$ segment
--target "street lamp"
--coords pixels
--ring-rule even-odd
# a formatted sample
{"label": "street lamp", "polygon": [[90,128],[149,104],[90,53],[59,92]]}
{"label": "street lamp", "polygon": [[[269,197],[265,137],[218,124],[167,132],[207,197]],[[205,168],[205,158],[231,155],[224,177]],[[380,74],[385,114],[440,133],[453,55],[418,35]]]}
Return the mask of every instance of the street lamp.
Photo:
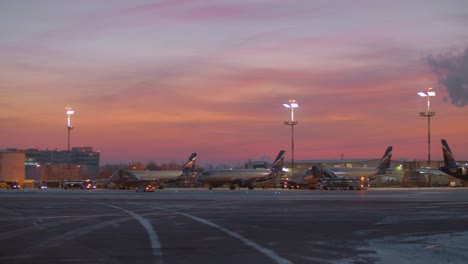
{"label": "street lamp", "polygon": [[288,104],[283,104],[284,107],[292,109],[291,110],[291,121],[285,121],[284,124],[286,125],[290,125],[291,127],[291,140],[292,138],[291,149],[292,156],[291,165],[291,171],[294,171],[294,126],[299,122],[295,121],[294,120],[294,108],[296,108],[299,106],[298,105],[294,99],[290,99]]}
{"label": "street lamp", "polygon": [[72,178],[71,177],[70,164],[70,133],[73,128],[73,127],[71,124],[71,115],[74,114],[74,110],[68,105],[64,108],[66,109],[67,119],[68,122],[67,123],[68,140],[67,151],[67,158],[68,168],[67,166],[68,174],[68,179]]}
{"label": "street lamp", "polygon": [[430,97],[434,96],[436,95],[434,91],[432,91],[432,88],[427,88],[425,92],[418,92],[418,95],[422,97],[427,97],[427,112],[420,112],[419,115],[423,117],[427,117],[428,123],[428,165],[429,169],[431,166],[431,162],[430,145],[431,140],[430,139],[430,118],[435,115],[435,112],[431,112],[430,109]]}

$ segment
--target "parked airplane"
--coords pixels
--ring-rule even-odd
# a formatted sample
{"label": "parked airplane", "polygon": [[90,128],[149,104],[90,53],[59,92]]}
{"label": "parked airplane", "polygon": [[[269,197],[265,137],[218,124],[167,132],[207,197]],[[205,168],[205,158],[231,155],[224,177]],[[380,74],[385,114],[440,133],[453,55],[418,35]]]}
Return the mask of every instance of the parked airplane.
{"label": "parked airplane", "polygon": [[235,189],[235,185],[238,185],[240,187],[247,187],[253,190],[255,182],[262,182],[274,179],[281,174],[283,168],[284,157],[285,151],[281,150],[278,155],[273,164],[271,169],[267,170],[249,169],[211,169],[203,171],[198,177],[198,181],[209,185],[210,190],[214,187],[218,187],[224,184],[230,184],[230,189]]}
{"label": "parked airplane", "polygon": [[321,168],[315,165],[305,171],[300,177],[288,177],[282,180],[281,185],[282,188],[296,189],[300,189],[306,186],[313,189],[319,179],[328,178],[334,178],[339,177],[331,171],[326,168]]}
{"label": "parked airplane", "polygon": [[[365,177],[372,181],[384,177],[387,171],[390,167],[393,146],[388,146],[386,150],[377,167],[328,167],[322,168],[315,166],[305,171],[300,178],[295,178],[289,179],[285,182],[288,187],[297,188],[307,185],[311,188],[314,188],[318,181],[323,178],[335,178],[339,177],[356,178]],[[387,177],[386,180],[394,180],[394,178]]]}
{"label": "parked airplane", "polygon": [[183,167],[182,171],[161,171],[157,170],[147,171],[149,170],[141,171],[134,171],[120,170],[112,175],[109,179],[110,182],[118,186],[118,188],[124,189],[135,188],[147,184],[159,184],[159,187],[162,188],[162,184],[175,183],[182,181],[191,179],[194,174],[195,170],[196,161],[197,153],[192,153],[188,160]]}
{"label": "parked airplane", "polygon": [[[328,173],[332,172],[334,174],[339,177],[346,177],[355,178],[364,176],[370,179],[371,181],[379,178],[386,174],[388,169],[390,168],[393,146],[388,146],[382,157],[379,162],[378,167],[330,167],[324,168],[324,171],[328,171]],[[304,176],[303,177],[304,181],[310,177]]]}
{"label": "parked airplane", "polygon": [[451,150],[446,140],[445,139],[441,139],[442,149],[444,160],[444,166],[441,166],[439,169],[444,172],[458,179],[463,180],[468,180],[468,166],[462,166],[457,163]]}

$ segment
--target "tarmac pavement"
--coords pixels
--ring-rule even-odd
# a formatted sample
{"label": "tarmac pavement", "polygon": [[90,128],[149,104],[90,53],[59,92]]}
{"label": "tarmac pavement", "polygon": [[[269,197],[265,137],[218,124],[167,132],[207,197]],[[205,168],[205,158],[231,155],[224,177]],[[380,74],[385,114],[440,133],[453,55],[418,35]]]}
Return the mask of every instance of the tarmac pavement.
{"label": "tarmac pavement", "polygon": [[1,205],[0,210],[0,263],[220,263],[461,263],[468,263],[468,188],[373,189],[365,191],[270,190],[185,189],[174,189],[168,188],[151,193],[111,190],[0,190]]}

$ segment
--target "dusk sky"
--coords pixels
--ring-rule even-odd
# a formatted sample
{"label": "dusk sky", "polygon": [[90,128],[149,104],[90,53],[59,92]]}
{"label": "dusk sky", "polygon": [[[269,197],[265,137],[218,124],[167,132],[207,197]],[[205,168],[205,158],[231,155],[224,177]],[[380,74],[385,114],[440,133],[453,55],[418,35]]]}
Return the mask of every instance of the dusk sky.
{"label": "dusk sky", "polygon": [[192,152],[197,152],[200,164],[219,163],[237,164],[249,160],[274,159],[280,149],[286,149],[286,159],[291,160],[291,127],[282,123],[290,119],[290,111],[281,105],[295,98],[300,106],[295,112],[295,160],[317,159],[362,158],[380,158],[387,146],[393,145],[393,159],[427,160],[427,119],[418,115],[427,109],[426,100],[416,94],[432,86],[438,95],[431,98],[431,110],[437,113],[431,120],[432,160],[442,160],[440,138],[447,139],[457,160],[468,160],[468,0],[379,1],[247,0],[168,0],[164,1],[134,0],[82,0],[78,1],[46,0],[7,0],[0,3],[0,148],[67,149],[67,117],[64,109],[69,104],[76,112],[72,117],[71,146],[92,146],[101,153],[101,164],[115,163],[185,161]]}

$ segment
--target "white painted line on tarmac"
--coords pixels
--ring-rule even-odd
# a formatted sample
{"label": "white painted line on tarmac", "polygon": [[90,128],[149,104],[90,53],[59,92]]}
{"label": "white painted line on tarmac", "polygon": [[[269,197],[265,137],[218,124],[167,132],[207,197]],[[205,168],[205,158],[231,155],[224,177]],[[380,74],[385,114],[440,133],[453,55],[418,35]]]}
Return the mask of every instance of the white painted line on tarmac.
{"label": "white painted line on tarmac", "polygon": [[[152,206],[146,205],[146,206],[157,209],[162,210],[184,216],[193,220],[197,221],[201,223],[215,228],[227,234],[232,237],[236,238],[243,242],[246,245],[251,247],[265,255],[279,264],[292,264],[292,262],[287,259],[281,257],[271,250],[263,247],[256,243],[248,239],[237,233],[225,228],[210,221],[199,217],[165,208],[156,206]],[[131,204],[142,205],[138,203],[133,203]]]}
{"label": "white painted line on tarmac", "polygon": [[[101,203],[104,205],[117,209],[121,210],[132,216],[135,219],[143,226],[148,234],[153,252],[153,255],[158,257],[162,256],[161,245],[159,238],[156,232],[152,226],[149,220],[139,215],[127,210],[117,206],[112,205],[105,203]],[[163,261],[161,260],[160,264]]]}

